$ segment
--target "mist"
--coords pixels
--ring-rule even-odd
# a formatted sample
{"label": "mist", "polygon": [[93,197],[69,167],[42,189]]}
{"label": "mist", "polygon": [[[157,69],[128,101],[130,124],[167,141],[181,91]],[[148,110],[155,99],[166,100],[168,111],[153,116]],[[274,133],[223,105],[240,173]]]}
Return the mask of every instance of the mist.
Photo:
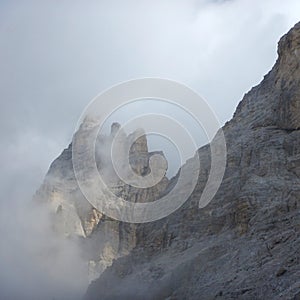
{"label": "mist", "polygon": [[[32,202],[32,197],[41,184],[50,164],[70,142],[79,117],[89,101],[102,91],[117,83],[134,78],[147,77],[158,77],[167,78],[181,82],[192,88],[206,99],[217,115],[221,125],[230,119],[243,94],[259,82],[275,62],[277,42],[282,35],[300,19],[300,2],[296,0],[281,1],[277,0],[238,0],[216,1],[211,0],[165,1],[91,1],[70,0],[56,1],[18,1],[2,0],[0,4],[0,102],[1,161],[0,184],[0,230],[1,234],[0,257],[0,299],[75,299],[83,295],[87,286],[86,267],[81,257],[78,241],[59,237],[52,232],[48,207]],[[170,168],[170,177],[179,168],[180,162],[171,144],[150,138],[149,150],[165,150],[168,161],[174,161]],[[108,121],[124,123],[131,115],[138,114],[143,110],[164,111],[153,102],[147,106],[121,111]],[[174,109],[173,115],[187,124],[198,145],[205,143],[205,137],[190,119]]]}
{"label": "mist", "polygon": [[6,207],[1,207],[1,234],[2,238],[0,256],[1,268],[0,281],[1,299],[80,299],[83,295],[88,283],[88,273],[87,266],[82,257],[77,239],[67,239],[54,233],[50,218],[49,209],[46,205],[41,203],[37,204],[22,198],[22,201],[16,203],[14,198],[14,207],[9,209]]}

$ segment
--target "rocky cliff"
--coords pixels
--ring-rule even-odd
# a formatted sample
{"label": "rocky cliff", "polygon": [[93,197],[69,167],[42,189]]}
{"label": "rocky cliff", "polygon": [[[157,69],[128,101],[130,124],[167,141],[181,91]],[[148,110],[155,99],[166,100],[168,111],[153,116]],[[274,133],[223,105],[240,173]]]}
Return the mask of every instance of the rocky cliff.
{"label": "rocky cliff", "polygon": [[[203,209],[198,209],[198,201],[206,182],[210,167],[210,149],[209,145],[199,149],[201,168],[197,186],[189,200],[176,212],[161,221],[135,226],[134,241],[128,249],[128,255],[119,258],[95,281],[89,287],[85,299],[247,299],[300,299],[300,22],[279,41],[277,62],[261,83],[244,96],[236,111],[232,120],[223,127],[228,149],[227,166],[223,182],[217,194],[208,206]],[[62,164],[69,164],[67,149],[60,159]],[[82,225],[77,229],[85,235],[92,230]],[[102,217],[95,212],[92,220],[96,225]],[[193,168],[193,159],[190,159],[183,168]],[[53,190],[53,200],[57,198],[62,189]],[[69,179],[71,174],[61,174],[65,181]],[[78,224],[85,224],[78,214]]]}
{"label": "rocky cliff", "polygon": [[[44,181],[34,197],[36,201],[47,203],[51,209],[53,228],[56,233],[67,238],[78,239],[84,260],[89,264],[90,279],[94,279],[117,258],[127,254],[135,247],[137,242],[136,225],[117,221],[102,214],[88,202],[80,190],[74,173],[72,161],[72,143],[51,165]],[[161,196],[168,185],[168,178],[164,176],[159,183],[151,188],[141,189],[136,188],[122,182],[114,171],[110,156],[111,144],[114,136],[119,129],[120,124],[114,123],[111,127],[111,132],[109,136],[99,135],[96,142],[96,162],[98,169],[106,183],[115,194],[122,197],[128,201],[137,202],[153,201]],[[129,156],[131,166],[135,173],[141,176],[150,172],[149,167],[149,158],[158,152],[148,152],[147,139],[145,135],[138,137],[139,130],[127,136],[123,131],[123,140],[121,146],[125,148],[127,143],[131,145]],[[85,119],[76,134],[84,140],[90,136],[91,131],[98,129],[93,120]]]}

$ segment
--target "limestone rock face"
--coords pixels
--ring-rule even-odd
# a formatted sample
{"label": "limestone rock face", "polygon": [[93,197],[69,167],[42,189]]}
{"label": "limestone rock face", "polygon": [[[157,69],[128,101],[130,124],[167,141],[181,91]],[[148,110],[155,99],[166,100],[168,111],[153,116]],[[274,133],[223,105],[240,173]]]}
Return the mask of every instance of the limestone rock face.
{"label": "limestone rock face", "polygon": [[244,97],[243,101],[239,104],[233,119],[231,122],[237,123],[241,126],[250,126],[253,128],[258,127],[275,126],[281,129],[291,130],[300,128],[300,100],[299,89],[300,77],[299,73],[300,55],[299,33],[300,27],[299,22],[293,29],[280,40],[278,47],[278,58],[274,67],[265,77],[261,84],[253,89]]}
{"label": "limestone rock face", "polygon": [[[88,202],[79,187],[74,173],[72,161],[72,143],[52,164],[42,185],[35,195],[35,201],[49,203],[53,218],[53,228],[59,234],[70,238],[75,237],[81,239],[82,250],[83,255],[90,267],[91,278],[98,277],[103,270],[112,263],[114,259],[127,254],[136,246],[137,239],[136,230],[136,225],[117,221],[105,216]],[[153,201],[161,195],[168,185],[168,179],[165,177],[156,185],[150,188],[141,189],[133,187],[121,181],[114,171],[110,156],[111,145],[113,138],[120,128],[120,124],[114,123],[111,128],[111,133],[108,137],[103,135],[98,137],[96,145],[96,163],[99,171],[116,196],[121,196],[128,201],[137,202],[142,202]],[[132,146],[129,153],[129,158],[133,171],[141,176],[149,172],[149,159],[154,153],[149,152],[147,142],[146,136],[142,135],[136,140],[137,132],[128,136],[122,132],[122,142],[119,146],[122,151],[122,147],[126,148],[127,143]],[[91,120],[86,119],[80,127],[76,134],[80,136],[82,144],[86,142],[90,135],[96,129],[96,123]],[[89,171],[85,171],[86,179],[90,176]],[[83,164],[88,163],[83,160]]]}
{"label": "limestone rock face", "polygon": [[278,118],[278,125],[287,129],[300,129],[300,99],[299,88],[300,80],[299,73],[300,55],[300,35],[299,37],[300,24],[297,24],[294,29],[287,35],[283,37],[279,45],[279,59],[277,69],[278,75],[278,79],[276,83],[278,87],[280,86],[282,90],[281,96],[279,100],[279,106],[280,108]]}
{"label": "limestone rock face", "polygon": [[[201,168],[197,186],[189,199],[179,210],[162,220],[146,224],[138,225],[135,229],[135,246],[128,255],[118,259],[96,280],[91,284],[86,294],[85,300],[100,299],[228,299],[300,299],[300,56],[300,22],[279,42],[278,59],[274,67],[261,83],[244,96],[236,111],[232,120],[223,127],[227,145],[227,165],[223,183],[213,200],[203,209],[198,209],[198,202],[207,180],[210,168],[210,149],[209,145],[199,149]],[[184,167],[193,167],[193,158]],[[169,182],[169,189],[174,183],[174,179]]]}

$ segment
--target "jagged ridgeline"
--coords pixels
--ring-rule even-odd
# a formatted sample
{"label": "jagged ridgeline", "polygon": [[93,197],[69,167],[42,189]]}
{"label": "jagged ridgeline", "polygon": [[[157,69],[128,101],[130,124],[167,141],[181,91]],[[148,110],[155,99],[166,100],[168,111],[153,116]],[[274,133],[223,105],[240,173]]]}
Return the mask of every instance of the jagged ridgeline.
{"label": "jagged ridgeline", "polygon": [[[90,278],[97,276],[115,259],[127,254],[136,246],[137,240],[136,225],[117,221],[105,216],[90,204],[83,195],[79,187],[74,173],[72,161],[72,144],[52,163],[42,185],[35,195],[35,200],[49,203],[52,212],[53,228],[58,235],[63,235],[67,238],[81,238],[82,251],[87,262],[90,266]],[[99,135],[96,144],[96,163],[102,178],[114,194],[121,197],[127,201],[138,202],[145,202],[158,200],[169,184],[169,179],[165,175],[158,184],[150,188],[140,189],[124,183],[115,172],[111,159],[111,149],[113,139],[120,128],[119,123],[112,123],[110,135]],[[134,172],[140,176],[150,173],[149,162],[150,157],[155,154],[163,155],[163,152],[149,152],[146,137],[140,129],[127,136],[123,131],[122,144],[118,146],[126,148],[127,144],[131,145],[129,155],[130,164]],[[93,130],[98,130],[98,126],[92,119],[86,118],[79,128],[80,134],[83,139],[89,136]]]}
{"label": "jagged ridgeline", "polygon": [[[237,109],[232,120],[223,127],[227,145],[227,168],[221,187],[212,201],[203,209],[198,209],[198,202],[207,180],[210,169],[210,145],[199,149],[201,168],[196,188],[186,203],[174,213],[159,221],[137,225],[126,224],[108,219],[83,200],[72,173],[71,148],[67,149],[53,164],[38,195],[42,198],[53,203],[55,214],[65,226],[65,233],[82,235],[89,256],[88,260],[99,266],[98,271],[105,271],[88,288],[85,299],[206,299],[300,299],[300,26],[300,22],[279,41],[277,62],[261,83],[246,94]],[[164,178],[161,183],[142,194],[128,186],[120,186],[120,193],[124,193],[131,201],[152,201],[167,189],[172,187],[174,181]],[[148,153],[145,137],[136,146],[137,153]],[[147,171],[148,157],[137,161],[142,164],[136,169],[141,173]],[[193,168],[193,157],[181,168]],[[64,210],[69,211],[69,216],[64,216]]]}

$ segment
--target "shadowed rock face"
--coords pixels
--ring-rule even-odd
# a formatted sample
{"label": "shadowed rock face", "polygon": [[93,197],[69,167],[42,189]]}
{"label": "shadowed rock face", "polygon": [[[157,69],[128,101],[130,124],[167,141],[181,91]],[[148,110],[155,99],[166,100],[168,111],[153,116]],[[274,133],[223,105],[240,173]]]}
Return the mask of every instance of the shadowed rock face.
{"label": "shadowed rock face", "polygon": [[[247,93],[239,105],[232,120],[223,127],[228,149],[227,166],[223,182],[217,194],[211,203],[203,209],[198,210],[198,202],[208,177],[210,166],[210,150],[209,145],[199,149],[201,168],[197,186],[189,200],[176,212],[162,220],[148,224],[138,225],[135,230],[135,246],[128,255],[118,259],[95,281],[89,287],[85,299],[227,299],[300,299],[300,65],[300,22],[279,42],[278,59],[274,67],[260,84]],[[194,159],[190,159],[183,168],[192,168]]]}
{"label": "shadowed rock face", "polygon": [[245,129],[248,124],[251,128],[260,127],[275,126],[280,129],[292,130],[300,128],[299,86],[300,80],[299,75],[300,53],[300,48],[299,23],[291,31],[280,40],[278,47],[278,59],[274,67],[265,77],[261,84],[253,89],[244,97],[243,101],[239,104],[233,119],[231,122],[237,123]]}

